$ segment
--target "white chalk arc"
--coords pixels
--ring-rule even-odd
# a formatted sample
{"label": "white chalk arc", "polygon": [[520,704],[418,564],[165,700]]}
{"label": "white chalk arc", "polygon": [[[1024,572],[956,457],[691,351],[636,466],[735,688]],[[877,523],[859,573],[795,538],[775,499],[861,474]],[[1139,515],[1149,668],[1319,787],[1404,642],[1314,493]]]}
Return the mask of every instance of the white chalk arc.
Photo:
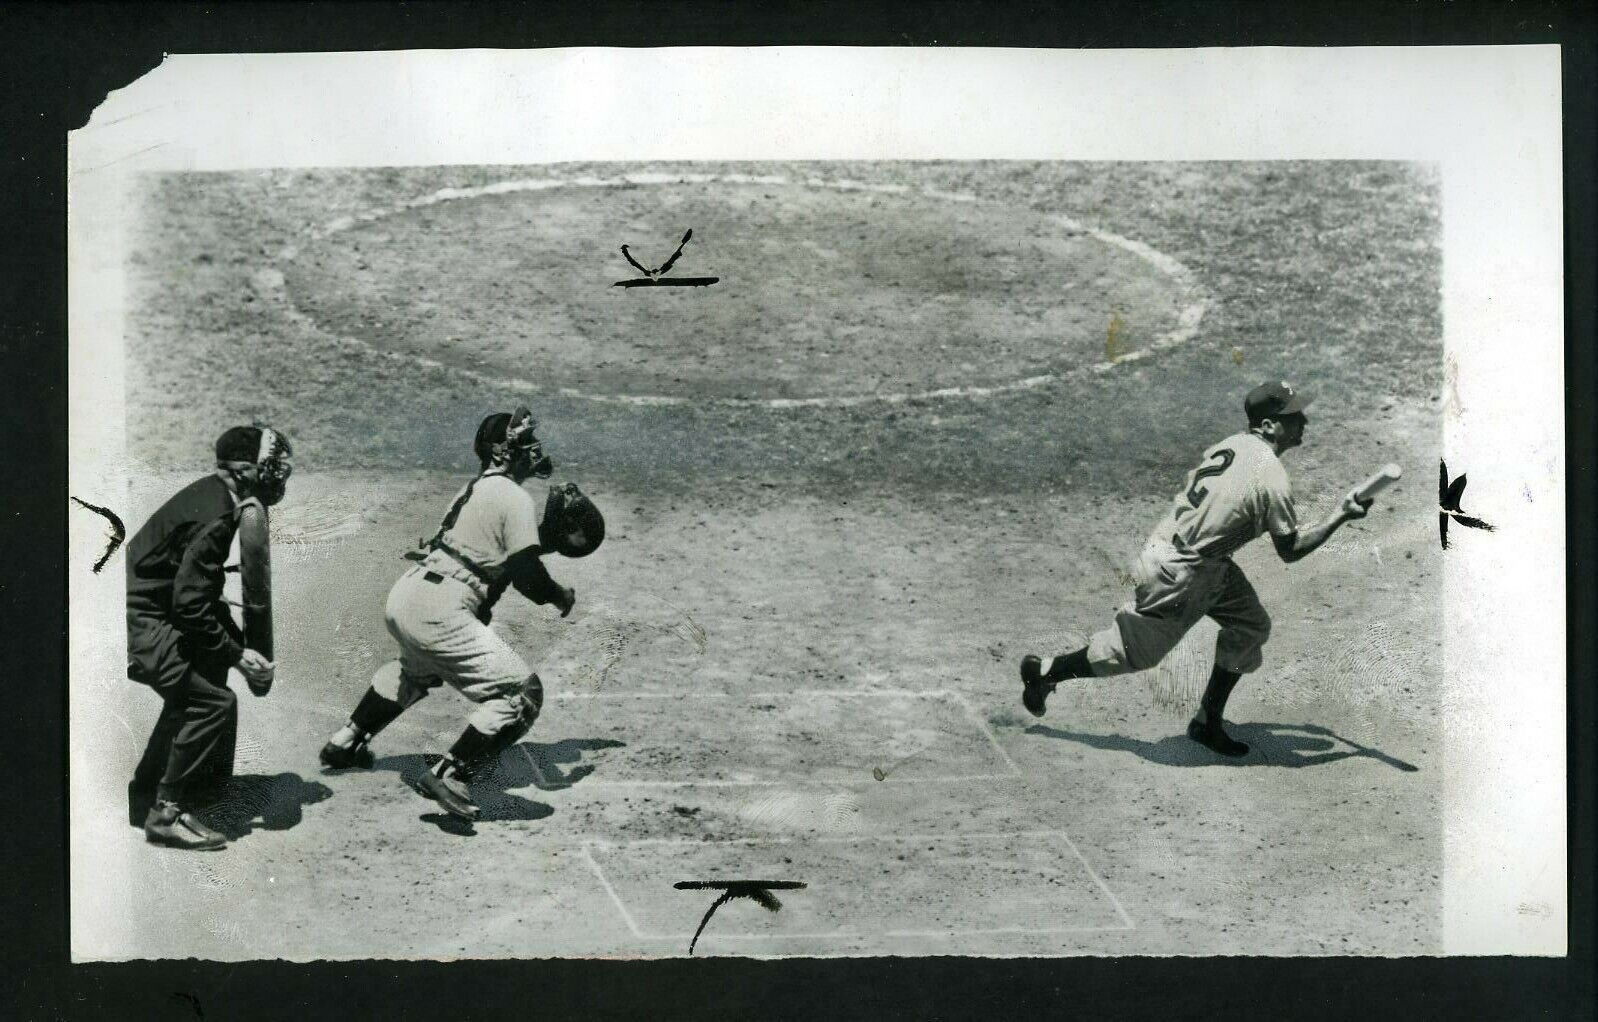
{"label": "white chalk arc", "polygon": [[[712,406],[779,409],[853,407],[951,399],[982,398],[1029,390],[1071,377],[1101,373],[1184,343],[1195,337],[1212,300],[1193,272],[1180,261],[1144,243],[1055,214],[1049,218],[1069,231],[1085,234],[1137,257],[1171,280],[1179,291],[1181,304],[1175,325],[1144,347],[1108,359],[1060,372],[1040,374],[998,384],[948,387],[922,391],[781,398],[746,398],[594,393],[558,386],[552,391],[562,397],[598,403],[644,406]],[[898,195],[915,195],[932,200],[973,203],[983,201],[974,195],[925,188],[817,178],[791,179],[782,175],[636,173],[612,177],[526,178],[464,188],[443,188],[399,204],[339,218],[305,230],[306,241],[319,241],[354,228],[411,210],[478,197],[569,188],[611,188],[631,186],[717,183],[789,186]],[[465,377],[486,386],[532,394],[550,394],[551,388],[503,373],[476,370],[423,355],[385,350],[362,339],[330,331],[278,294],[289,318],[301,326],[373,355]],[[275,263],[293,262],[299,246],[289,245],[276,254]],[[284,285],[281,274],[275,274],[267,290],[281,291]]]}

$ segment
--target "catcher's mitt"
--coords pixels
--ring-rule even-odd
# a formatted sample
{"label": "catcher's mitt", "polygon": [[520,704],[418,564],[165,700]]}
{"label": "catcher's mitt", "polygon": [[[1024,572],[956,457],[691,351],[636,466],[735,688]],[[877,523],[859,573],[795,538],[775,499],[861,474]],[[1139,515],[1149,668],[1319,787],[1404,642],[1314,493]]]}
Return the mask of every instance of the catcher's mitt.
{"label": "catcher's mitt", "polygon": [[596,505],[573,483],[551,486],[539,527],[540,547],[573,558],[588,556],[600,547],[605,534],[604,519]]}

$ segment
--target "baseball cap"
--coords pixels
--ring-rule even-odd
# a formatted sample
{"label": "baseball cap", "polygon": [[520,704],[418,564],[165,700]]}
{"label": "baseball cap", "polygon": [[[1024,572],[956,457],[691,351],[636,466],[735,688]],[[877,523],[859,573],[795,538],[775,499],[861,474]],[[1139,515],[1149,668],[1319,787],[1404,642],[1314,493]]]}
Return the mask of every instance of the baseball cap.
{"label": "baseball cap", "polygon": [[1286,381],[1274,381],[1261,384],[1250,391],[1245,399],[1245,412],[1251,422],[1268,417],[1272,418],[1301,412],[1312,402],[1310,397],[1297,391]]}

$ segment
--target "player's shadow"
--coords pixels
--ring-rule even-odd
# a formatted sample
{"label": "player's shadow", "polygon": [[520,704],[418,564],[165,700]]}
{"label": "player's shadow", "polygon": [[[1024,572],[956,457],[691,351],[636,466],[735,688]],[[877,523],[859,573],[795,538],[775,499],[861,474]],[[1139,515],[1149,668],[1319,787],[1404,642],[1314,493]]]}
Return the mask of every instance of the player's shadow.
{"label": "player's shadow", "polygon": [[[494,769],[489,769],[471,783],[471,794],[479,809],[478,822],[532,821],[550,817],[554,811],[551,806],[515,795],[505,790],[507,786]],[[440,759],[436,754],[407,754],[379,758],[374,765],[375,769],[396,771],[409,789],[421,796],[421,791],[417,779]],[[472,822],[459,819],[438,808],[421,813],[420,818],[447,832],[467,836],[475,835]],[[422,805],[437,806],[428,799]]]}
{"label": "player's shadow", "polygon": [[332,790],[324,784],[306,780],[291,771],[273,775],[251,774],[237,775],[213,789],[199,808],[200,818],[231,841],[240,839],[258,829],[274,831],[288,830],[302,822],[304,806],[323,802],[332,796]]}
{"label": "player's shadow", "polygon": [[1354,743],[1319,725],[1271,723],[1227,723],[1229,735],[1251,746],[1248,755],[1237,758],[1224,757],[1187,737],[1185,733],[1173,735],[1154,741],[1146,741],[1115,734],[1092,734],[1039,725],[1030,726],[1026,732],[1078,743],[1100,750],[1130,753],[1158,765],[1176,767],[1202,767],[1217,766],[1252,767],[1267,766],[1297,768],[1323,765],[1351,758],[1370,758],[1405,772],[1414,772],[1420,768],[1375,749]]}
{"label": "player's shadow", "polygon": [[506,787],[525,787],[530,785],[544,791],[554,791],[568,789],[598,769],[596,764],[583,761],[584,753],[607,749],[625,747],[626,743],[612,739],[589,738],[585,739],[565,739],[550,743],[524,742],[512,748],[500,757],[494,771],[504,777]]}
{"label": "player's shadow", "polygon": [[[550,817],[554,811],[550,805],[523,797],[510,790],[531,787],[546,791],[560,790],[569,787],[593,771],[593,765],[580,763],[584,751],[624,746],[622,742],[606,739],[566,739],[553,743],[522,743],[503,752],[495,763],[482,770],[472,783],[471,792],[480,812],[475,822],[534,821]],[[396,771],[413,791],[419,790],[414,780],[440,758],[434,754],[409,754],[378,758],[374,769]],[[465,836],[476,835],[474,823],[440,811],[422,813],[420,818],[449,833]]]}

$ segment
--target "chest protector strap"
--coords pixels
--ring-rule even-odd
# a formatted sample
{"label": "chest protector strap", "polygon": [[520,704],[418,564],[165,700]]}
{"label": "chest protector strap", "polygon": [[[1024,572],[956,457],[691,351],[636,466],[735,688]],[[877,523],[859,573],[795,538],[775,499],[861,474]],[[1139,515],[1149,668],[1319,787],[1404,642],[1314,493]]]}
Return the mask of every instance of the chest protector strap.
{"label": "chest protector strap", "polygon": [[465,567],[485,585],[491,587],[495,584],[486,569],[443,540],[444,535],[454,526],[478,483],[491,475],[503,475],[502,471],[491,468],[470,481],[448,510],[432,538],[420,541],[418,547],[404,554],[403,559],[421,562],[432,551],[441,551]]}

